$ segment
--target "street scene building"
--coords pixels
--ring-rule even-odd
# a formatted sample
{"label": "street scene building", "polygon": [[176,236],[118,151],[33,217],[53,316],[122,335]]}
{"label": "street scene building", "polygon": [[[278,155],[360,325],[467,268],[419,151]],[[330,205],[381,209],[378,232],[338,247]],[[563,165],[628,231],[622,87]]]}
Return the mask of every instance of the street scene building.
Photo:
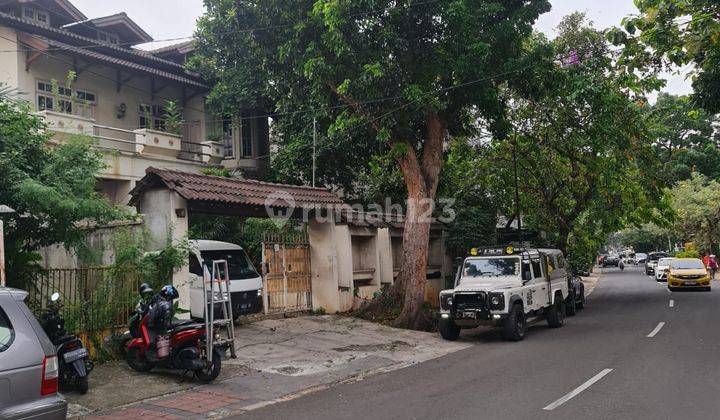
{"label": "street scene building", "polygon": [[574,1],[418,0],[248,1],[218,0],[0,0],[0,419],[465,419],[713,419],[720,410],[720,400],[712,398],[720,372],[712,358],[718,342],[720,241],[720,2],[712,0]]}

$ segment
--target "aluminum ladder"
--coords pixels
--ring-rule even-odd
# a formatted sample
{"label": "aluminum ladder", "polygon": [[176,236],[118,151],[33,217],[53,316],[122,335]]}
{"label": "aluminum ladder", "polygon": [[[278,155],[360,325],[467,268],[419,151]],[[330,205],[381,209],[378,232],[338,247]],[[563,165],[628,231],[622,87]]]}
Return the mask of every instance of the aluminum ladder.
{"label": "aluminum ladder", "polygon": [[[232,307],[228,264],[226,260],[213,260],[211,274],[206,268],[204,272],[203,291],[206,298],[206,304],[204,310],[204,315],[206,334],[206,353],[210,359],[212,357],[214,346],[229,344],[231,357],[236,359],[236,352],[234,338],[234,319],[232,311]],[[225,331],[225,337],[215,337],[214,330],[216,326]],[[216,319],[215,306],[217,303],[221,304],[221,317]]]}

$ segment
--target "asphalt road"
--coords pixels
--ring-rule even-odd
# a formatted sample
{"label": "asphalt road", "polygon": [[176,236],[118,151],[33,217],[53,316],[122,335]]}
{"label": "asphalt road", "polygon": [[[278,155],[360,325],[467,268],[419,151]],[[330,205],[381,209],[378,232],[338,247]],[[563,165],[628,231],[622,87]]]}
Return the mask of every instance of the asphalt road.
{"label": "asphalt road", "polygon": [[586,309],[567,319],[565,326],[559,329],[549,329],[544,322],[530,328],[524,341],[517,343],[504,342],[496,332],[463,331],[463,339],[477,343],[473,347],[444,357],[354,383],[339,385],[320,392],[246,413],[242,418],[343,419],[539,419],[550,418],[573,419],[708,419],[720,417],[720,283],[714,282],[713,292],[668,292],[664,283],[657,283],[639,268],[628,266],[624,272],[610,267],[588,300]]}

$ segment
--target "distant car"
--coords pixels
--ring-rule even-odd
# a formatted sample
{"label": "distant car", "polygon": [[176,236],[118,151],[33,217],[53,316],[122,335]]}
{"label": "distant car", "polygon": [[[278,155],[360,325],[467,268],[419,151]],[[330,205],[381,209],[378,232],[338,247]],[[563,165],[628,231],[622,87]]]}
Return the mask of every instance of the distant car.
{"label": "distant car", "polygon": [[608,256],[604,258],[601,264],[602,268],[606,267],[611,266],[617,267],[619,266],[620,258],[618,255],[608,255]]}
{"label": "distant car", "polygon": [[710,276],[702,261],[696,258],[679,258],[671,261],[667,277],[668,285],[668,289],[672,291],[683,288],[694,289],[702,289],[707,291],[711,291],[710,280]]}
{"label": "distant car", "polygon": [[667,253],[663,252],[653,252],[648,254],[645,263],[645,273],[650,276],[655,274],[655,267],[659,259],[667,257]]}
{"label": "distant car", "polygon": [[24,301],[28,293],[20,290],[0,287],[0,419],[66,419],[67,403],[62,394],[58,394],[59,366],[55,348]]}
{"label": "distant car", "polygon": [[676,259],[668,256],[664,258],[660,258],[657,262],[655,269],[655,277],[656,281],[660,282],[667,281],[667,273],[669,269],[671,262]]}
{"label": "distant car", "polygon": [[647,259],[648,255],[645,253],[636,253],[635,256],[635,265],[644,264]]}

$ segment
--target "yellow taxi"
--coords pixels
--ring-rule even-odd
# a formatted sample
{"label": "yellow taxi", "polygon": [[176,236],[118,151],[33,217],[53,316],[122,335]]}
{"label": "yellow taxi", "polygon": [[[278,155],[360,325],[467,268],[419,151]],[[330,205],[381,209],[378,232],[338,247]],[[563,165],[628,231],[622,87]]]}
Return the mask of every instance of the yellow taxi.
{"label": "yellow taxi", "polygon": [[669,290],[686,289],[702,289],[707,291],[711,291],[710,276],[702,261],[696,258],[678,258],[671,261],[667,271],[667,282]]}

